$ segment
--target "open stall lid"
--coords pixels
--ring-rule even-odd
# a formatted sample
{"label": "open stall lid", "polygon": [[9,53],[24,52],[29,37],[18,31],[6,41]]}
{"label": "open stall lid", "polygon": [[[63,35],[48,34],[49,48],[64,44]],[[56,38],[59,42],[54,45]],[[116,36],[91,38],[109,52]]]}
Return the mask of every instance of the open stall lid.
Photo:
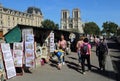
{"label": "open stall lid", "polygon": [[21,31],[19,27],[16,27],[14,28],[8,32],[8,33],[4,35],[6,43],[10,43],[19,42],[21,41]]}

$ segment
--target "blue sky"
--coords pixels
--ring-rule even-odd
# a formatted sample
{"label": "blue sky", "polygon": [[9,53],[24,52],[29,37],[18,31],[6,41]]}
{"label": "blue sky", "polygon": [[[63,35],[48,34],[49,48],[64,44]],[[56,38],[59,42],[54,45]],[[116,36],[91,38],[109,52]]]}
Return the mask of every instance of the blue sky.
{"label": "blue sky", "polygon": [[72,16],[72,9],[77,8],[79,8],[81,12],[81,18],[83,22],[90,22],[92,21],[96,23],[100,27],[102,27],[103,22],[110,21],[114,22],[120,26],[120,0],[0,0],[0,2],[4,7],[13,9],[25,12],[29,6],[34,6],[40,8],[44,16],[44,19],[48,19],[52,20],[56,23],[60,24],[61,12],[62,9],[66,9],[70,10]]}

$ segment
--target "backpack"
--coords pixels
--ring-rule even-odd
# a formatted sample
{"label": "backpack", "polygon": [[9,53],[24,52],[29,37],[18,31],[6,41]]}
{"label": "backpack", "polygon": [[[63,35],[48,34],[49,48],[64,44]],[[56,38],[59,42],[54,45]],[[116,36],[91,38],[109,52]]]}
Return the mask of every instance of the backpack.
{"label": "backpack", "polygon": [[100,43],[99,48],[99,52],[104,54],[107,50],[106,46],[102,43]]}
{"label": "backpack", "polygon": [[83,47],[81,49],[82,52],[85,56],[87,54],[88,48],[88,44],[83,44]]}

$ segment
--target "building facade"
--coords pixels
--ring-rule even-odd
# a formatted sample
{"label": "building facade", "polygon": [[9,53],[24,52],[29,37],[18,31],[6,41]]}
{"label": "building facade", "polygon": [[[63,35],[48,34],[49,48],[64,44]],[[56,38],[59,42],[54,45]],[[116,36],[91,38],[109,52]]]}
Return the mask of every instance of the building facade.
{"label": "building facade", "polygon": [[43,17],[42,13],[40,9],[35,7],[29,7],[26,12],[22,12],[15,10],[11,10],[13,9],[6,8],[1,5],[0,6],[0,31],[3,32],[3,35],[8,32],[8,31],[14,27],[18,24],[27,25],[40,27],[41,25],[42,20],[43,22]]}
{"label": "building facade", "polygon": [[61,13],[61,29],[64,30],[78,30],[79,33],[83,33],[83,24],[81,20],[80,11],[78,8],[74,8],[76,9],[73,9],[72,13],[72,17],[71,19],[69,10],[62,10]]}

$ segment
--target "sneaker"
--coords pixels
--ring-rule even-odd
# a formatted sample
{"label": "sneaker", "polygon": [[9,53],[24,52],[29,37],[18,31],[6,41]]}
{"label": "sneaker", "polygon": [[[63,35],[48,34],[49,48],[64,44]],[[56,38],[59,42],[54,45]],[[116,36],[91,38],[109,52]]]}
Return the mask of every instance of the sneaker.
{"label": "sneaker", "polygon": [[64,65],[65,65],[65,62],[61,63]]}
{"label": "sneaker", "polygon": [[87,73],[84,72],[81,74],[85,75]]}

